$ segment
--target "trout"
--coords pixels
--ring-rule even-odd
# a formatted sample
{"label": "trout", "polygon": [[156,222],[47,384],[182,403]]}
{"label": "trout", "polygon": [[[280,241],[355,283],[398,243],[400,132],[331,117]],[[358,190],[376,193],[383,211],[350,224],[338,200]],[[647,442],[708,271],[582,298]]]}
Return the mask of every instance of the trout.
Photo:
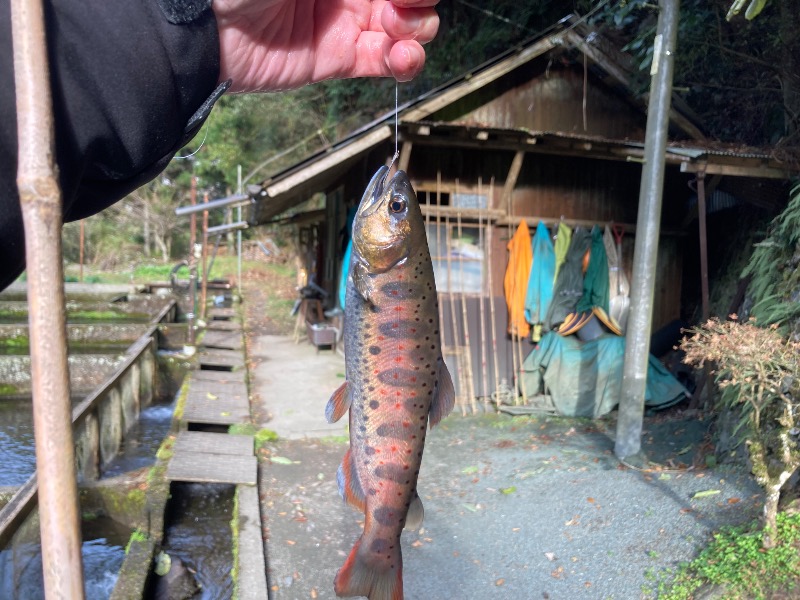
{"label": "trout", "polygon": [[403,600],[401,530],[420,528],[424,512],[416,487],[428,424],[433,427],[453,409],[455,396],[453,384],[441,352],[436,288],[424,223],[416,195],[405,172],[399,170],[388,183],[388,167],[381,167],[371,180],[360,203],[353,225],[350,271],[346,289],[344,336],[346,379],[326,405],[326,420],[334,423],[349,410],[350,444],[336,475],[340,494],[346,502],[365,513],[365,528],[333,582],[337,596],[365,596],[372,600]]}

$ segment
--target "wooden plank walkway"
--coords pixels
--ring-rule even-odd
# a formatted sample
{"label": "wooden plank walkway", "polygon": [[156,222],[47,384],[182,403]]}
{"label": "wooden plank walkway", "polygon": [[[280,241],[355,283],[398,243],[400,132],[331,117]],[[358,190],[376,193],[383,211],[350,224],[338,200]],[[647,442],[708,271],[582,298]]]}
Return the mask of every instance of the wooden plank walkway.
{"label": "wooden plank walkway", "polygon": [[211,320],[229,320],[235,318],[237,315],[236,309],[232,308],[212,308],[208,310],[208,315]]}
{"label": "wooden plank walkway", "polygon": [[243,344],[241,332],[232,331],[210,330],[204,334],[201,342],[203,347],[208,348],[232,350],[242,350]]}
{"label": "wooden plank walkway", "polygon": [[193,432],[183,431],[175,442],[175,450],[167,468],[167,478],[174,481],[209,483],[225,483],[249,485],[257,485],[257,460],[253,453],[253,436],[233,436],[228,434]]}
{"label": "wooden plank walkway", "polygon": [[236,321],[214,320],[210,320],[207,325],[207,331],[235,331],[242,332],[242,324]]}
{"label": "wooden plank walkway", "polygon": [[245,365],[243,352],[235,350],[226,350],[214,349],[212,350],[203,350],[198,353],[200,369],[205,370],[213,369],[220,370],[232,370],[243,369]]}

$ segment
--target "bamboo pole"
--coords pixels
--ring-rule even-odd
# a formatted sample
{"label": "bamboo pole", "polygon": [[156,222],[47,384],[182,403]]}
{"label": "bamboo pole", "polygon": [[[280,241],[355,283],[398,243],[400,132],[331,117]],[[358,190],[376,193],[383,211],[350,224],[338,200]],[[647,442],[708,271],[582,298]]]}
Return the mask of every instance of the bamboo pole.
{"label": "bamboo pole", "polygon": [[11,15],[17,112],[18,153],[17,180],[26,241],[32,389],[43,573],[45,597],[49,600],[82,600],[84,596],[82,572],[81,539],[67,361],[65,302],[61,245],[62,203],[54,157],[54,128],[42,2],[38,0],[11,0]]}
{"label": "bamboo pole", "polygon": [[[442,295],[437,284],[437,304],[440,328],[440,341],[443,357],[446,356],[446,339],[444,321]],[[436,229],[436,252],[437,260],[441,262],[441,216],[437,212]],[[437,210],[440,205],[441,200],[439,191],[437,191]],[[438,176],[440,178],[440,172]]]}
{"label": "bamboo pole", "polygon": [[[485,282],[482,271],[481,276],[481,288],[479,299],[480,337],[481,361],[481,372],[484,403],[488,402],[489,394],[488,382],[487,353],[487,349],[486,345],[487,341],[485,320],[486,316],[485,309]],[[486,269],[486,255],[484,246],[485,238],[483,228],[483,211],[481,206],[479,206],[478,231],[478,245],[482,254],[481,269]],[[482,178],[478,179],[478,190],[479,198],[483,196]]]}
{"label": "bamboo pole", "polygon": [[464,379],[463,358],[461,349],[459,345],[458,324],[456,314],[456,308],[455,297],[452,286],[452,271],[451,250],[452,238],[450,228],[449,218],[445,217],[446,250],[447,272],[447,284],[453,336],[453,343],[457,360],[458,372],[457,376],[459,392],[457,396],[458,404],[461,406],[462,416],[466,416],[464,397],[466,391],[466,387]]}
{"label": "bamboo pole", "polygon": [[[495,391],[493,395],[496,399],[496,409],[499,410],[500,398],[500,388],[499,367],[497,345],[497,337],[494,296],[493,279],[493,262],[492,258],[493,254],[493,226],[487,227],[487,251],[488,279],[490,314],[490,328],[494,374],[494,385]],[[489,208],[492,208],[494,193],[494,177],[491,178],[490,185],[490,204]]]}
{"label": "bamboo pole", "polygon": [[[522,347],[522,338],[514,326],[512,329],[512,349],[515,377],[514,394],[515,392],[515,405],[527,403],[527,395],[524,380],[522,373],[523,354]],[[513,217],[513,213],[512,194],[508,193],[506,198],[507,200],[507,207],[509,218],[509,239],[511,239],[512,233],[512,227],[510,222]],[[522,400],[520,402],[520,392],[522,396]]]}
{"label": "bamboo pole", "polygon": [[[209,212],[206,210],[203,211],[202,232],[202,274],[201,289],[200,312],[200,320],[205,322],[206,314],[207,290],[208,277],[209,275],[207,268],[208,250],[208,222]],[[209,200],[208,192],[204,192],[204,203],[207,204]]]}
{"label": "bamboo pole", "polygon": [[[474,378],[472,364],[472,353],[466,297],[464,287],[463,252],[459,252],[459,269],[460,295],[464,336],[464,355],[465,377],[467,394],[473,414],[477,414],[477,407],[475,401]],[[457,212],[457,228],[459,241],[463,241],[463,232],[462,227],[461,212]],[[458,193],[458,180],[456,180],[456,196]]]}

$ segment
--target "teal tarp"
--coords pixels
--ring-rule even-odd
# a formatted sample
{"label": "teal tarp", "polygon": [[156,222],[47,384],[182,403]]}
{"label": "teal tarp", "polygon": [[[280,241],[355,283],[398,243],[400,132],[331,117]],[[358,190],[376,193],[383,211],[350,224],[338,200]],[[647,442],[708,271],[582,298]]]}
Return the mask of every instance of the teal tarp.
{"label": "teal tarp", "polygon": [[591,250],[589,264],[583,280],[583,294],[576,307],[576,312],[590,311],[594,306],[600,306],[607,314],[609,310],[609,271],[608,260],[603,239],[603,234],[599,227],[594,226],[591,233]]}
{"label": "teal tarp", "polygon": [[342,263],[341,273],[339,287],[339,303],[341,308],[345,309],[346,286],[349,273],[352,248],[352,238],[348,243],[345,252]]}
{"label": "teal tarp", "polygon": [[[553,403],[561,415],[597,418],[610,412],[618,403],[620,398],[625,347],[625,338],[609,334],[584,343],[574,336],[561,336],[553,331],[544,335],[535,349],[528,355],[523,364],[526,391],[530,395],[545,393],[550,395]],[[650,356],[649,360],[645,398],[645,406],[652,408],[666,408],[681,400],[688,392],[655,357]]]}
{"label": "teal tarp", "polygon": [[532,242],[533,260],[528,282],[527,292],[525,302],[525,319],[532,324],[543,322],[553,296],[555,272],[555,254],[553,244],[547,227],[540,221],[538,225]]}

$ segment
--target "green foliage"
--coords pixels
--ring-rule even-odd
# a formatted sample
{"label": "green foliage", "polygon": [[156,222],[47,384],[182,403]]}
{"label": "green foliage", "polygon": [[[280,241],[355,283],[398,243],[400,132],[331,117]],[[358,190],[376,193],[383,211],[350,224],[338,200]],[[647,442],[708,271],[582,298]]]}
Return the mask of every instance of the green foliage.
{"label": "green foliage", "polygon": [[722,586],[725,590],[724,598],[731,600],[759,600],[770,597],[773,593],[787,593],[796,589],[800,580],[800,554],[797,547],[800,542],[800,515],[780,513],[777,518],[777,533],[775,546],[767,551],[761,546],[760,529],[757,521],[745,526],[724,528],[713,536],[713,542],[690,563],[683,566],[671,582],[661,581],[658,598],[662,600],[688,600],[697,597],[696,592],[703,586]]}
{"label": "green foliage", "polygon": [[148,541],[148,534],[139,528],[133,531],[125,548],[125,554],[128,555],[131,547],[134,543],[140,543]]}
{"label": "green foliage", "polygon": [[751,461],[751,467],[756,480],[766,491],[764,511],[765,523],[763,542],[765,547],[772,547],[777,511],[781,488],[800,466],[800,454],[796,434],[800,420],[800,364],[797,358],[800,353],[800,343],[783,340],[774,325],[768,328],[757,327],[751,322],[742,324],[735,321],[720,322],[711,318],[706,324],[690,329],[688,337],[682,341],[681,348],[685,353],[684,362],[701,368],[709,361],[715,366],[715,380],[722,393],[718,401],[720,412],[731,411],[737,421],[733,433],[746,443]]}
{"label": "green foliage", "polygon": [[800,185],[796,185],[791,192],[789,203],[782,213],[774,219],[769,228],[769,232],[765,240],[755,245],[751,258],[741,277],[752,277],[747,291],[754,303],[751,314],[760,325],[790,325],[793,320],[800,318],[800,303],[794,297],[800,289],[800,271],[797,267],[800,260]]}

